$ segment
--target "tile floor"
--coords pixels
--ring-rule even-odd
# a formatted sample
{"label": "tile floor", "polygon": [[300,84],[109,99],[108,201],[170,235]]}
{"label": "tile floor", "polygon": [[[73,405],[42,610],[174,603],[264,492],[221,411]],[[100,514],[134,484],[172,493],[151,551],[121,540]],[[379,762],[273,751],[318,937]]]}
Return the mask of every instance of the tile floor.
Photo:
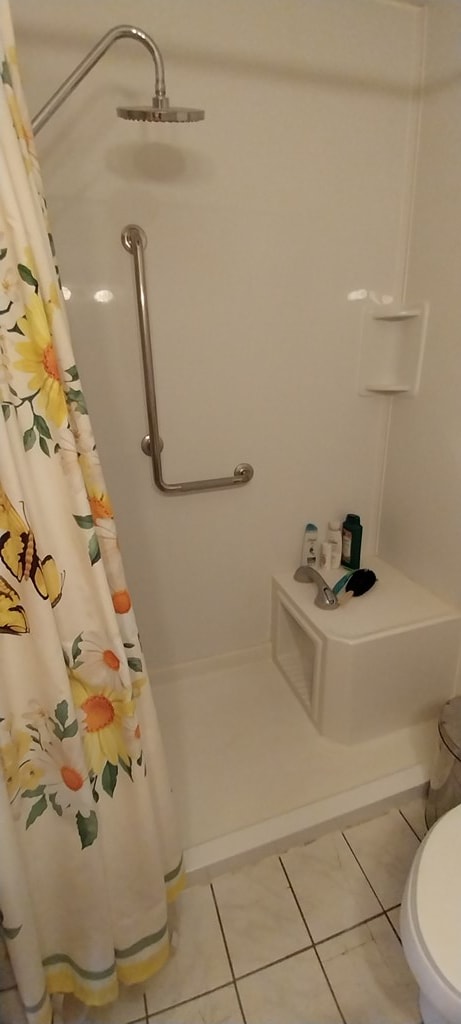
{"label": "tile floor", "polygon": [[[92,1024],[223,1024],[420,1024],[417,989],[405,962],[399,938],[399,907],[406,877],[425,828],[422,799],[417,799],[370,821],[327,835],[309,844],[216,878],[212,885],[190,887],[179,900],[179,944],[167,967],[142,990],[125,989],[117,1004],[84,1018]],[[0,998],[0,1021],[4,1024],[22,1024],[23,1018],[11,992]]]}

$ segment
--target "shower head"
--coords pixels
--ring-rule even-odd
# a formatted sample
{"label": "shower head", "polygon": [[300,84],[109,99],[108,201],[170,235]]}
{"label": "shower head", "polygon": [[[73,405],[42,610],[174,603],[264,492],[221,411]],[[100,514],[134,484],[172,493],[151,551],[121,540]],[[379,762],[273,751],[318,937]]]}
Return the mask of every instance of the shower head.
{"label": "shower head", "polygon": [[205,116],[203,110],[187,108],[170,107],[168,98],[166,95],[164,65],[162,55],[155,41],[141,29],[130,25],[119,25],[108,31],[98,42],[50,98],[32,120],[32,127],[36,135],[106,52],[113,43],[120,39],[129,38],[141,43],[149,52],[154,63],[155,77],[155,94],[150,106],[119,107],[116,112],[120,118],[134,121],[183,123],[202,120]]}
{"label": "shower head", "polygon": [[203,120],[205,115],[204,110],[182,107],[174,107],[170,106],[167,97],[158,98],[154,97],[151,105],[145,106],[121,107],[117,107],[117,114],[120,118],[133,121],[137,121],[163,123],[183,123]]}

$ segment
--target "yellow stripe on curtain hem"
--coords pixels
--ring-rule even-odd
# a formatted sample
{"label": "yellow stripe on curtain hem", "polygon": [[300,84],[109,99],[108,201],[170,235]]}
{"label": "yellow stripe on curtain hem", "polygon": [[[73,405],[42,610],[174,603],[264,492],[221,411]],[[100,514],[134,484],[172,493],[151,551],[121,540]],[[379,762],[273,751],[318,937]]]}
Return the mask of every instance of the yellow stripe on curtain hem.
{"label": "yellow stripe on curtain hem", "polygon": [[[66,993],[72,993],[86,1005],[101,1006],[116,1000],[119,993],[119,982],[127,986],[143,982],[160,970],[168,960],[171,952],[167,921],[161,929],[152,935],[145,937],[124,950],[115,950],[115,961],[110,967],[98,972],[93,972],[80,966],[64,954],[54,954],[46,958],[43,962],[46,978],[46,990],[37,1004],[24,1006],[28,1015],[34,1018],[34,1024],[49,1024],[49,1013],[45,1005],[47,995]],[[173,902],[184,888],[186,881],[182,856],[178,865],[164,876],[168,904]],[[146,956],[143,951],[154,944],[163,946]],[[121,963],[125,959],[130,959],[131,963]]]}
{"label": "yellow stripe on curtain hem", "polygon": [[143,982],[159,971],[169,959],[171,949],[169,937],[165,937],[165,946],[138,962],[124,965],[117,963],[115,975],[107,983],[85,982],[70,966],[54,967],[46,967],[47,989],[49,994],[60,993],[71,993],[87,1006],[101,1006],[116,1000],[119,994],[119,981],[126,986]]}
{"label": "yellow stripe on curtain hem", "polygon": [[33,1006],[24,1006],[30,1020],[33,1018],[35,1024],[49,1024],[49,1011],[46,1005],[46,995],[71,993],[87,1006],[103,1006],[116,1000],[119,994],[119,983],[130,985],[143,982],[159,971],[168,960],[171,950],[169,936],[165,934],[162,948],[155,951],[131,964],[113,964],[113,975],[108,980],[102,979],[87,981],[77,973],[79,969],[75,969],[69,964],[45,965],[46,983],[46,991],[40,1001]]}

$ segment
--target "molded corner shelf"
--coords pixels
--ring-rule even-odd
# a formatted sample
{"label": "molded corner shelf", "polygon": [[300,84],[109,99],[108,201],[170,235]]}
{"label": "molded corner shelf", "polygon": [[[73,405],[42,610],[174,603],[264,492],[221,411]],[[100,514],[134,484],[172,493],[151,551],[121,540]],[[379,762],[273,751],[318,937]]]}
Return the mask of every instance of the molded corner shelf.
{"label": "molded corner shelf", "polygon": [[394,303],[383,307],[369,299],[363,309],[358,389],[360,395],[369,396],[374,394],[415,396],[419,387],[427,326],[429,306],[427,302],[405,304]]}

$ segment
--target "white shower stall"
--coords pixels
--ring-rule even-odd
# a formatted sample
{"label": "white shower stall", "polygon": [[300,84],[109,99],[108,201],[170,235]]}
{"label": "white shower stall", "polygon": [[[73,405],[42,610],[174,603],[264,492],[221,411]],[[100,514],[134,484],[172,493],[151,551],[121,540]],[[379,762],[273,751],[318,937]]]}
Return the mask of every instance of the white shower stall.
{"label": "white shower stall", "polygon": [[[40,133],[37,142],[76,354],[118,523],[121,547],[160,718],[189,868],[197,873],[317,832],[334,820],[366,813],[427,781],[436,739],[434,714],[348,746],[318,732],[271,657],[271,579],[297,568],[304,524],[314,520],[323,534],[329,519],[358,511],[364,525],[364,565],[376,556],[458,615],[461,602],[461,364],[459,291],[461,276],[461,7],[456,0],[173,0],[42,1],[12,0],[18,54],[30,110],[33,115],[100,36],[117,23],[132,22],[153,36],[163,51],[171,100],[207,111],[199,124],[150,126],[118,120],[115,107],[145,102],[152,93],[152,64],[130,40],[118,42]],[[255,476],[246,486],[200,494],[164,495],[157,490],[141,442],[147,427],[132,261],[120,242],[127,224],[139,224],[148,237],[145,256],[164,474],[170,481],[226,476],[239,461],[253,464]],[[440,688],[440,703],[459,687],[455,667],[458,636]]]}

